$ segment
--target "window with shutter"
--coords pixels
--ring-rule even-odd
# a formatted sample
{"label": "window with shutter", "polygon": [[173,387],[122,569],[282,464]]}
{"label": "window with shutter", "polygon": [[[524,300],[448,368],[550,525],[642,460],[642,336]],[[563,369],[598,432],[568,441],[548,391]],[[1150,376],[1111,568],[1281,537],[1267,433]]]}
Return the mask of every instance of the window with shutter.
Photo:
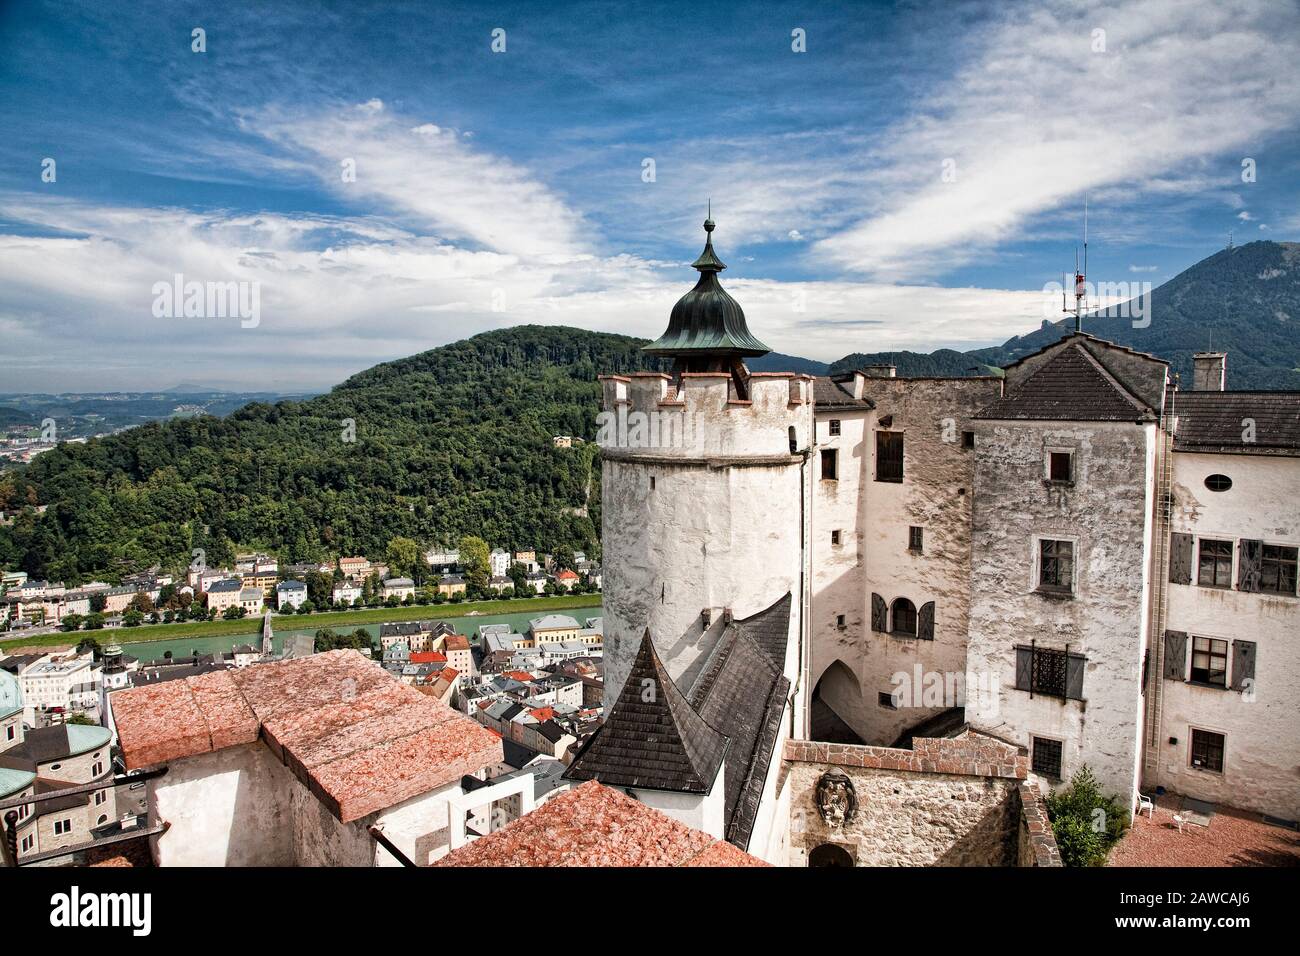
{"label": "window with shutter", "polygon": [[1260,590],[1262,571],[1262,557],[1263,545],[1262,541],[1249,539],[1240,539],[1239,544],[1238,589],[1247,592],[1256,592]]}
{"label": "window with shutter", "polygon": [[1237,640],[1233,643],[1232,680],[1232,689],[1242,691],[1246,690],[1253,686],[1255,675],[1256,649],[1256,642]]}
{"label": "window with shutter", "polygon": [[1227,678],[1227,656],[1228,646],[1226,641],[1199,637],[1193,637],[1190,678],[1191,682],[1226,688]]}
{"label": "window with shutter", "polygon": [[871,621],[872,630],[878,632],[887,632],[887,606],[884,600],[880,595],[873,593],[871,596],[872,610]]}
{"label": "window with shutter", "polygon": [[1170,536],[1170,564],[1169,581],[1173,583],[1187,585],[1191,584],[1192,578],[1193,535],[1174,532]]}
{"label": "window with shutter", "polygon": [[1292,596],[1296,595],[1297,577],[1297,561],[1298,551],[1297,547],[1276,546],[1266,544],[1262,546],[1260,592]]}
{"label": "window with shutter", "polygon": [[918,619],[918,638],[924,640],[934,640],[935,612],[935,601],[924,603],[919,610]]}
{"label": "window with shutter", "polygon": [[1220,541],[1202,538],[1199,545],[1199,554],[1197,580],[1198,586],[1230,588],[1232,579],[1233,547],[1232,541]]}
{"label": "window with shutter", "polygon": [[1163,675],[1166,679],[1179,680],[1185,680],[1185,675],[1187,632],[1166,630],[1164,638],[1165,642]]}
{"label": "window with shutter", "polygon": [[876,481],[885,482],[902,482],[904,475],[904,436],[902,432],[876,431]]}
{"label": "window with shutter", "polygon": [[1032,669],[1032,649],[1028,647],[1016,647],[1016,661],[1015,684],[1017,689],[1027,691],[1031,690]]}

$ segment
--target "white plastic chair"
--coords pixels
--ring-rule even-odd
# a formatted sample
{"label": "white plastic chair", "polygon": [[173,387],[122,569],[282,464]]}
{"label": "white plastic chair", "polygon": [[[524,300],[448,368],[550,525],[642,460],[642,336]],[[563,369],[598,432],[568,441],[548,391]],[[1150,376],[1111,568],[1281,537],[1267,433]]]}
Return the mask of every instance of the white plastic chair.
{"label": "white plastic chair", "polygon": [[1139,793],[1138,798],[1139,805],[1138,816],[1145,810],[1148,814],[1148,819],[1153,819],[1153,814],[1154,804],[1151,798]]}

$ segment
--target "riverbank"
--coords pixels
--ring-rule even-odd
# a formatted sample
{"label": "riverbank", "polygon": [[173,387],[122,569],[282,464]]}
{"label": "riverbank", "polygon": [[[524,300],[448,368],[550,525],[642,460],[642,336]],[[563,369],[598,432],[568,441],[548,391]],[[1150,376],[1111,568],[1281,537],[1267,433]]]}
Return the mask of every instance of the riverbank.
{"label": "riverbank", "polygon": [[[371,608],[349,611],[315,613],[308,615],[272,615],[272,626],[275,631],[313,631],[326,626],[337,630],[350,630],[360,626],[407,620],[473,618],[514,614],[537,616],[553,611],[600,610],[601,595],[597,593],[486,601]],[[27,638],[7,635],[0,643],[0,653],[16,653],[21,649],[72,646],[88,635],[105,645],[109,643],[130,644],[163,641],[245,636],[260,630],[260,618],[248,617],[231,621],[193,622],[71,632],[59,632]]]}

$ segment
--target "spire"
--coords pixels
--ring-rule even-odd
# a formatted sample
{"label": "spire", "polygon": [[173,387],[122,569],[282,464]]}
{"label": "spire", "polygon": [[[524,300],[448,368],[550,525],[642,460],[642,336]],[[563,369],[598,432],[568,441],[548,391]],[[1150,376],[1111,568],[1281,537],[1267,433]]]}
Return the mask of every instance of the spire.
{"label": "spire", "polygon": [[706,239],[704,250],[691,266],[701,273],[695,287],[679,300],[672,309],[668,328],[660,338],[644,348],[651,354],[675,357],[680,371],[706,371],[730,368],[732,363],[744,358],[765,355],[771,350],[749,332],[742,307],[721,287],[717,274],[727,267],[715,253],[712,244],[712,234],[717,225],[711,219],[711,201],[709,215],[704,224]]}

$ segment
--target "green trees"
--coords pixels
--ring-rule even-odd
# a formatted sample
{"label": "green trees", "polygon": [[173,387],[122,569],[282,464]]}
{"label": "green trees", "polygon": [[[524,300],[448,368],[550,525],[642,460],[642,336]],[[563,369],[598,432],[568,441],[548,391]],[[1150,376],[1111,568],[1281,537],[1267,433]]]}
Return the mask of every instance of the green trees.
{"label": "green trees", "polygon": [[420,548],[416,541],[408,537],[398,536],[388,540],[385,553],[391,576],[407,576],[419,581],[423,578],[424,563]]}
{"label": "green trees", "polygon": [[1115,797],[1102,794],[1090,769],[1085,765],[1073,777],[1068,787],[1051,793],[1045,801],[1063,862],[1068,866],[1102,866],[1112,845],[1121,838],[1129,825],[1128,812]]}
{"label": "green trees", "polygon": [[60,624],[61,631],[70,632],[76,631],[81,628],[83,621],[82,615],[75,613],[63,614]]}
{"label": "green trees", "polygon": [[459,547],[460,561],[467,586],[476,596],[485,593],[491,575],[490,564],[490,553],[486,541],[476,536],[465,536],[460,539]]}
{"label": "green trees", "polygon": [[[558,328],[522,327],[489,333],[362,372],[327,393],[302,402],[252,403],[222,419],[208,416],[149,424],[84,444],[62,444],[3,479],[0,492],[15,522],[0,528],[0,561],[36,576],[63,580],[71,586],[96,576],[115,581],[122,573],[156,563],[176,572],[190,564],[193,549],[202,548],[209,567],[230,562],[236,549],[257,548],[299,560],[316,560],[328,553],[387,555],[389,543],[450,541],[469,534],[503,547],[534,546],[598,553],[599,465],[594,444],[557,450],[550,439],[557,433],[593,437],[601,393],[596,374],[660,368],[634,338]],[[408,576],[424,572],[422,557],[403,543],[398,555]],[[339,441],[339,422],[348,417],[358,422],[357,442]]]}

